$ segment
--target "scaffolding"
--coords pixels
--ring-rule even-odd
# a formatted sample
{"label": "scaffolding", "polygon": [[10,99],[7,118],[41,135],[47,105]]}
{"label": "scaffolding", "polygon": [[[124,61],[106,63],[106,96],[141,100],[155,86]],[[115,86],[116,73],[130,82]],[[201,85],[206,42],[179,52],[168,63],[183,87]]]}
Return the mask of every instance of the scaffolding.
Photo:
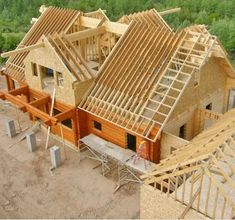
{"label": "scaffolding", "polygon": [[80,147],[81,151],[80,156],[82,156],[84,150],[88,150],[89,154],[88,153],[86,157],[99,162],[102,170],[102,175],[106,176],[109,173],[115,169],[117,169],[118,177],[118,182],[117,186],[115,190],[116,191],[122,186],[130,182],[143,183],[138,176],[140,174],[146,174],[153,168],[154,164],[147,160],[149,166],[146,166],[146,159],[140,158],[133,164],[133,160],[136,154],[135,152],[128,149],[125,149],[110,142],[108,142],[101,138],[93,134],[91,134],[81,139],[80,140]]}

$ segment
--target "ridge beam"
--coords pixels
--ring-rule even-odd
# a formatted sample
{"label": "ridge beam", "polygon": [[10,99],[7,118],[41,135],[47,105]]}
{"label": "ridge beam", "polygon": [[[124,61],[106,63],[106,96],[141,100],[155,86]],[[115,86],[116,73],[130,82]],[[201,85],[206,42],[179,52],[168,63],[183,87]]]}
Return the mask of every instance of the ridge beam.
{"label": "ridge beam", "polygon": [[[116,22],[105,21],[103,25],[106,29],[106,31],[111,33],[118,34],[124,34],[129,26],[129,25]],[[83,16],[81,16],[80,19],[80,25],[84,27],[91,28],[97,28],[102,20],[100,19],[94,18]]]}
{"label": "ridge beam", "polygon": [[101,34],[104,34],[106,32],[106,28],[103,26],[95,28],[94,28],[82,31],[76,32],[71,34],[67,34],[66,36],[69,40],[74,41],[80,40],[94,36]]}
{"label": "ridge beam", "polygon": [[180,12],[181,10],[181,8],[173,8],[175,9],[171,9],[164,11],[158,13],[162,16],[174,13]]}
{"label": "ridge beam", "polygon": [[26,52],[39,48],[44,47],[44,43],[40,43],[32,45],[17,49],[7,52],[1,54],[1,57],[4,58],[11,57],[9,56],[14,56],[20,53]]}

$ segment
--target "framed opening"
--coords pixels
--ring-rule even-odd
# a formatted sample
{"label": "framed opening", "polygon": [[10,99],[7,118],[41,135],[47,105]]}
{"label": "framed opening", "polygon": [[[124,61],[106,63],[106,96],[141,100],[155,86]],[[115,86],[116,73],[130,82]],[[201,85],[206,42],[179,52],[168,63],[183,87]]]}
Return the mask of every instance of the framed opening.
{"label": "framed opening", "polygon": [[72,123],[71,119],[67,119],[63,121],[62,120],[62,124],[67,127],[71,129],[72,129]]}
{"label": "framed opening", "polygon": [[57,110],[59,109],[53,108],[53,116],[57,115],[61,113],[61,111]]}
{"label": "framed opening", "polygon": [[98,121],[93,121],[93,127],[98,130],[101,131],[102,130],[102,126],[101,123],[97,122]]}
{"label": "framed opening", "polygon": [[61,87],[65,86],[64,85],[64,78],[62,73],[60,72],[56,72],[57,80],[57,85]]}
{"label": "framed opening", "polygon": [[186,124],[185,124],[181,126],[179,130],[179,137],[183,139],[185,139],[186,133]]}
{"label": "framed opening", "polygon": [[36,63],[31,63],[31,65],[33,76],[38,76],[38,72],[37,65]]}
{"label": "framed opening", "polygon": [[44,89],[44,90],[52,95],[54,87],[55,87],[54,70],[51,69],[43,66],[40,66],[40,73],[42,77],[42,89]]}
{"label": "framed opening", "polygon": [[128,133],[127,134],[127,148],[136,152],[136,136],[132,135]]}
{"label": "framed opening", "polygon": [[208,110],[212,110],[212,103],[211,103],[207,105],[206,108]]}

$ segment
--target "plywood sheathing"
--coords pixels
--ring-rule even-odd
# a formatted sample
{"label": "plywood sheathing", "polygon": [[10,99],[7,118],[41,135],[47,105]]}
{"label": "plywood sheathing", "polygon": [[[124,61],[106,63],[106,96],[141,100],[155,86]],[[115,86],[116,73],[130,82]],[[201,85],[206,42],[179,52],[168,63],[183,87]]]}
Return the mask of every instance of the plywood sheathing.
{"label": "plywood sheathing", "polygon": [[[143,184],[141,187],[140,194],[140,219],[177,219],[184,210],[185,209],[185,205],[183,205],[179,202],[177,202],[173,199],[169,197],[157,190],[155,190],[151,187]],[[187,219],[210,219],[208,218],[207,218],[201,214],[193,210],[190,210],[185,217]]]}
{"label": "plywood sheathing", "polygon": [[[21,42],[18,47],[19,48],[36,44],[38,41],[42,36],[43,35],[47,35],[52,34],[56,32],[59,33],[63,31],[65,32],[72,24],[71,23],[73,20],[79,16],[79,12],[74,10],[56,8],[54,7],[49,7],[39,18],[38,20],[32,27]],[[18,55],[9,58],[7,62],[6,69],[6,73],[10,75],[13,78],[19,81],[25,81],[24,68],[24,64],[23,62],[28,53],[29,52],[23,52],[25,53],[16,54]]]}
{"label": "plywood sheathing", "polygon": [[[235,186],[234,182],[235,166],[235,120],[235,109],[223,115],[216,123],[193,139],[187,146],[175,151],[171,156],[161,161],[161,163],[155,167],[153,171],[147,175],[142,176],[145,180],[145,184],[149,184],[170,196],[176,200],[193,208],[207,216],[214,218],[232,218],[235,210]],[[195,202],[192,200],[199,189],[198,199],[196,198]]]}

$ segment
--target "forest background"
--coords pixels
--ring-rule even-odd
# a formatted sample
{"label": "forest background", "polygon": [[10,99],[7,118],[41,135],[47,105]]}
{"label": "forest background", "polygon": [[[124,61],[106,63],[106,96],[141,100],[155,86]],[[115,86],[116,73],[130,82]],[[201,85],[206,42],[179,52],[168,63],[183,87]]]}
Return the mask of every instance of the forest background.
{"label": "forest background", "polygon": [[[42,5],[76,9],[86,12],[94,11],[100,8],[105,9],[110,20],[115,21],[123,15],[154,8],[158,11],[162,11],[173,8],[180,7],[182,11],[163,17],[174,30],[178,30],[193,24],[206,24],[211,33],[219,37],[219,38],[226,49],[233,64],[235,67],[235,0],[0,0],[0,53],[4,51],[8,51],[16,48],[17,45],[31,26],[30,23],[31,17],[39,17],[39,7]],[[3,63],[5,60],[1,58],[0,63]]]}

